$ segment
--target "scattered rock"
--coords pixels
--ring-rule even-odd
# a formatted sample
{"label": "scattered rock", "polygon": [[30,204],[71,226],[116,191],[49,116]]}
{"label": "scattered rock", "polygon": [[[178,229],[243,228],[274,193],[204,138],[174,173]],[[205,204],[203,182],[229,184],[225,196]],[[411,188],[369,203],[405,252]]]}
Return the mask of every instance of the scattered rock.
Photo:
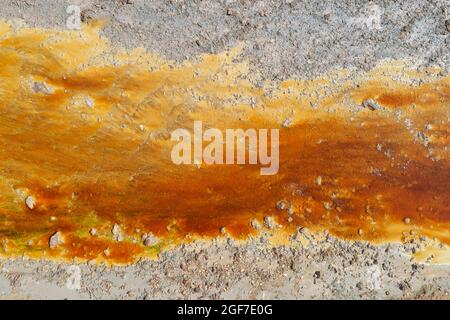
{"label": "scattered rock", "polygon": [[275,225],[275,223],[273,217],[269,216],[265,216],[267,217],[264,217],[264,223],[269,229],[273,229]]}
{"label": "scattered rock", "polygon": [[85,23],[90,21],[94,19],[95,12],[91,9],[85,9],[81,11],[80,16],[80,20]]}
{"label": "scattered rock", "polygon": [[50,249],[54,249],[58,247],[58,246],[64,242],[60,232],[58,231],[59,232],[55,232],[49,239],[49,245]]}
{"label": "scattered rock", "polygon": [[289,128],[292,123],[292,120],[291,119],[287,119],[283,121],[282,126],[285,128]]}
{"label": "scattered rock", "polygon": [[147,233],[144,240],[144,245],[147,246],[152,246],[156,245],[159,241],[160,240],[151,233]]}
{"label": "scattered rock", "polygon": [[261,225],[257,219],[252,219],[251,222],[251,226],[256,230],[257,230],[261,229]]}
{"label": "scattered rock", "polygon": [[114,224],[111,232],[112,232],[113,235],[116,236],[120,234],[121,230],[119,225],[118,224]]}
{"label": "scattered rock", "polygon": [[332,210],[333,208],[331,203],[329,202],[323,202],[323,205],[326,210]]}
{"label": "scattered rock", "polygon": [[92,108],[94,106],[94,102],[92,98],[90,97],[86,97],[85,101],[87,106],[90,108]]}
{"label": "scattered rock", "polygon": [[122,241],[123,240],[123,236],[122,235],[120,226],[118,224],[114,224],[114,225],[111,231],[114,237],[114,240],[118,241]]}
{"label": "scattered rock", "polygon": [[297,272],[303,271],[302,270],[302,261],[300,261],[296,259],[294,259],[291,263],[290,267],[292,271]]}
{"label": "scattered rock", "polygon": [[2,250],[5,254],[6,253],[8,252],[8,248],[7,243],[8,245],[8,241],[9,240],[5,239],[3,240],[2,241]]}
{"label": "scattered rock", "polygon": [[403,220],[405,224],[410,224],[411,220],[409,217],[405,217]]}
{"label": "scattered rock", "polygon": [[97,234],[97,229],[95,228],[91,228],[93,229],[89,229],[91,230],[89,231],[92,236],[96,236]]}
{"label": "scattered rock", "polygon": [[377,143],[376,147],[377,151],[381,152],[383,147],[381,143]]}
{"label": "scattered rock", "polygon": [[376,103],[373,99],[367,99],[362,102],[362,106],[365,108],[369,109],[373,111],[381,109],[380,105]]}
{"label": "scattered rock", "polygon": [[36,204],[36,199],[32,196],[27,196],[25,200],[25,203],[27,207],[31,210],[33,210]]}
{"label": "scattered rock", "polygon": [[319,175],[316,179],[316,184],[319,186],[323,185],[322,184],[322,177],[320,176]]}
{"label": "scattered rock", "polygon": [[281,211],[287,209],[289,206],[288,202],[285,200],[281,200],[277,202],[276,207],[277,209]]}
{"label": "scattered rock", "polygon": [[54,91],[54,89],[46,84],[41,82],[34,82],[32,88],[36,93],[42,93],[48,95],[52,94]]}
{"label": "scattered rock", "polygon": [[411,287],[408,281],[406,280],[403,281],[398,284],[399,289],[403,291],[407,291],[407,290],[411,289]]}
{"label": "scattered rock", "polygon": [[418,132],[417,133],[417,137],[425,147],[427,147],[429,143],[429,139],[428,138],[425,134],[424,132],[420,131]]}

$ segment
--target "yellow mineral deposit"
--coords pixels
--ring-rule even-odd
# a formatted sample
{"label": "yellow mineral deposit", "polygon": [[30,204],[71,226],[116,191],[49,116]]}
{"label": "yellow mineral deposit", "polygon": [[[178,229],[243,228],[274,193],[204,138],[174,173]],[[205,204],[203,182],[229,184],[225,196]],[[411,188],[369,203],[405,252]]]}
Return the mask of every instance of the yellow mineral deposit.
{"label": "yellow mineral deposit", "polygon": [[[434,67],[417,72],[408,61],[385,62],[364,75],[347,69],[334,71],[318,79],[261,83],[241,56],[242,46],[216,55],[204,55],[195,60],[176,63],[139,49],[129,52],[112,47],[106,39],[99,36],[100,25],[94,23],[78,31],[47,30],[30,28],[15,29],[4,21],[0,26],[0,239],[4,255],[70,259],[75,258],[105,260],[114,263],[130,263],[143,256],[152,256],[181,242],[226,235],[241,239],[256,235],[260,230],[287,236],[301,226],[317,232],[327,230],[333,235],[350,240],[366,240],[374,242],[399,241],[412,234],[450,245],[450,159],[449,155],[450,77],[440,75],[441,70]],[[192,128],[194,120],[201,120],[206,128],[280,128],[280,163],[278,175],[262,176],[255,165],[176,165],[171,162],[171,132],[177,128]]]}

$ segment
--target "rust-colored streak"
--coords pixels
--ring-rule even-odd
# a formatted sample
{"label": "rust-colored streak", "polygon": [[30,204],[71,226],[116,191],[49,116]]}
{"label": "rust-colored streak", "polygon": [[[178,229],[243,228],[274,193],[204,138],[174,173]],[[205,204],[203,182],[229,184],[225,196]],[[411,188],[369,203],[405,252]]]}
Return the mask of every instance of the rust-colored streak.
{"label": "rust-colored streak", "polygon": [[[253,78],[245,61],[239,61],[240,48],[218,55],[207,55],[195,62],[172,63],[138,50],[130,53],[113,51],[92,25],[79,33],[32,29],[12,31],[7,24],[0,24],[0,237],[6,253],[62,258],[105,259],[117,263],[126,263],[196,237],[219,236],[222,227],[232,236],[243,239],[258,232],[251,225],[252,218],[263,223],[264,216],[272,216],[288,233],[301,225],[317,231],[326,230],[342,238],[369,240],[375,242],[397,240],[412,230],[418,234],[436,238],[446,244],[450,244],[450,160],[448,147],[450,98],[450,77],[438,77],[439,70],[429,69],[424,74],[411,71],[404,62],[394,62],[380,66],[364,76],[356,76],[344,70],[310,81],[289,80],[280,84],[266,83],[262,88],[253,85]],[[256,165],[227,165],[177,166],[172,163],[170,133],[177,128],[192,130],[194,120],[202,120],[205,127],[228,128],[280,128],[280,169],[277,175],[261,176]],[[150,246],[143,246],[142,234],[151,232],[161,240]],[[49,238],[58,231],[64,239],[56,248],[49,249]],[[114,240],[110,230],[114,224],[121,225],[123,241]],[[291,208],[290,212],[276,209],[278,201],[285,201]],[[36,202],[32,210],[26,206],[25,198],[32,195]],[[370,99],[376,104],[376,110],[362,107],[364,101]],[[293,123],[287,129],[280,125],[288,118]]]}

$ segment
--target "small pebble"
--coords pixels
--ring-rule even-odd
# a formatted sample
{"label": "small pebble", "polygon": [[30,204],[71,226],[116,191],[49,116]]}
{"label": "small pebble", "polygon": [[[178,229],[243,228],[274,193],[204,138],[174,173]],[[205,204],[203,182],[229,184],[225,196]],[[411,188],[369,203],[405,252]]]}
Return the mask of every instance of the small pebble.
{"label": "small pebble", "polygon": [[372,110],[372,111],[377,110],[381,108],[373,99],[367,99],[362,102],[362,106],[365,108]]}
{"label": "small pebble", "polygon": [[329,202],[323,202],[323,205],[326,210],[332,210],[333,208],[331,203]]}
{"label": "small pebble", "polygon": [[274,221],[273,217],[267,216],[265,217],[264,218],[264,223],[269,229],[273,229],[275,224]]}
{"label": "small pebble", "polygon": [[289,128],[292,123],[292,120],[291,119],[287,119],[283,121],[282,126],[285,128]]}
{"label": "small pebble", "polygon": [[9,240],[6,239],[2,240],[2,249],[4,253],[7,253],[8,251],[8,241]]}
{"label": "small pebble", "polygon": [[251,225],[255,230],[259,230],[261,227],[261,226],[257,219],[252,219],[251,221]]}
{"label": "small pebble", "polygon": [[113,232],[111,233],[115,236],[119,235],[121,230],[120,231],[120,226],[118,224],[114,224],[111,232]]}
{"label": "small pebble", "polygon": [[316,179],[316,184],[319,186],[323,185],[322,184],[322,177],[320,176],[319,175]]}
{"label": "small pebble", "polygon": [[53,93],[54,92],[53,88],[49,86],[44,83],[40,82],[34,82],[33,85],[33,90],[37,93],[43,93],[47,95],[49,95]]}
{"label": "small pebble", "polygon": [[383,147],[381,143],[377,143],[376,147],[377,151],[381,151],[380,152],[382,151],[382,147]]}
{"label": "small pebble", "polygon": [[36,204],[36,199],[32,196],[27,196],[25,200],[26,206],[32,211]]}
{"label": "small pebble", "polygon": [[281,201],[278,201],[276,205],[277,209],[281,211],[282,210],[284,210],[288,208],[288,204],[287,201],[283,200],[279,200]]}
{"label": "small pebble", "polygon": [[94,102],[92,98],[91,97],[87,97],[85,100],[86,104],[89,108],[92,108],[94,106]]}
{"label": "small pebble", "polygon": [[159,241],[157,237],[155,237],[152,233],[148,233],[144,240],[144,245],[147,246],[152,246],[156,245]]}
{"label": "small pebble", "polygon": [[50,237],[49,241],[49,245],[50,249],[54,249],[63,242],[60,232],[56,232]]}
{"label": "small pebble", "polygon": [[113,228],[112,229],[112,233],[114,236],[114,240],[119,241],[119,242],[123,241],[123,235],[122,237],[120,226],[118,224],[114,224]]}

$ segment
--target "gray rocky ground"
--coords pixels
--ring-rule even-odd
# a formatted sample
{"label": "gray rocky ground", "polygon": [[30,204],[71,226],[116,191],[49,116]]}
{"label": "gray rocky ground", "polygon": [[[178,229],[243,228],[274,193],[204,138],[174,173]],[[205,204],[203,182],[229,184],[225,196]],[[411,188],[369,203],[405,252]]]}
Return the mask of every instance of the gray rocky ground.
{"label": "gray rocky ground", "polygon": [[[441,66],[446,74],[450,67],[450,2],[445,0],[379,1],[299,1],[295,0],[231,1],[155,1],[133,0],[86,1],[0,0],[0,18],[35,26],[66,28],[66,9],[69,4],[80,4],[84,21],[105,16],[111,21],[103,33],[113,42],[129,48],[142,46],[165,57],[179,61],[192,58],[206,52],[220,52],[243,41],[246,47],[244,55],[261,74],[261,79],[313,78],[332,69],[343,67],[366,71],[385,59],[412,59],[419,68],[432,65]],[[212,242],[196,242],[165,253],[156,261],[145,260],[127,267],[61,263],[23,259],[11,260],[0,260],[0,297],[5,299],[50,298],[63,299],[94,298],[153,299],[176,298],[261,298],[325,298],[336,299],[351,298],[362,299],[433,298],[448,299],[450,290],[450,269],[448,265],[423,264],[412,262],[411,257],[414,244],[389,244],[377,246],[362,242],[347,242],[328,236],[318,238],[303,230],[294,236],[290,245],[271,248],[265,244],[265,235],[240,243],[222,238]],[[300,239],[309,238],[309,245],[302,245]]]}

